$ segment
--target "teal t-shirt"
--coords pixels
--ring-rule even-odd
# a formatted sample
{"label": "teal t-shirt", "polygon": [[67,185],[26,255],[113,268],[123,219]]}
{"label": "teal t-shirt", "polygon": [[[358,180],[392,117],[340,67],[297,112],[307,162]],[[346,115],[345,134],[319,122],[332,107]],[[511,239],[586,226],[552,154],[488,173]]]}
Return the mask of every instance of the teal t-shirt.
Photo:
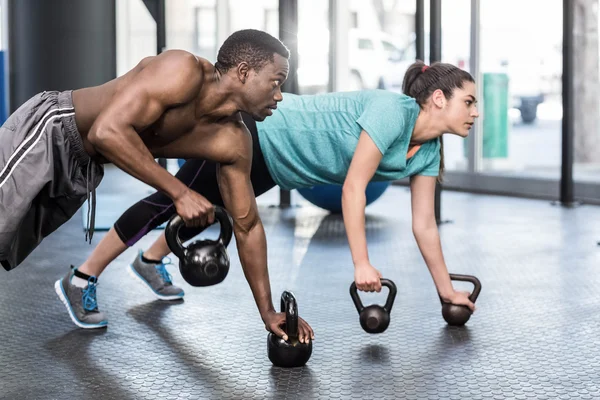
{"label": "teal t-shirt", "polygon": [[438,138],[423,144],[414,156],[406,160],[411,135],[420,109],[414,98],[383,90],[369,90],[357,92],[347,92],[300,96],[286,93],[273,114],[257,124],[260,145],[268,168],[275,182],[283,189],[291,190],[325,184],[343,184],[362,130],[366,131],[383,155],[379,166],[372,180],[377,181],[397,180],[414,175],[438,176],[440,157],[440,146]]}

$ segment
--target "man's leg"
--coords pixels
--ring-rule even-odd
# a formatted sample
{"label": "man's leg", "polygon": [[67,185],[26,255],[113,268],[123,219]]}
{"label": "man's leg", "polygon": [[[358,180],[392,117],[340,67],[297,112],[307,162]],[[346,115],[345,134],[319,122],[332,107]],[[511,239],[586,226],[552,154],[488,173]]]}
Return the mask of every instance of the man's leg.
{"label": "man's leg", "polygon": [[14,269],[34,250],[49,232],[45,227],[47,220],[53,217],[53,210],[47,207],[49,194],[61,193],[62,188],[52,184],[56,181],[53,158],[57,155],[47,150],[59,146],[59,142],[62,137],[61,130],[61,119],[64,115],[73,114],[73,109],[60,110],[57,106],[56,92],[44,92],[33,97],[18,108],[5,122],[0,129],[0,262],[6,270]]}
{"label": "man's leg", "polygon": [[[115,259],[129,247],[120,239],[113,225],[108,232],[100,241],[86,261],[78,268],[79,271],[88,275],[99,277],[109,263]],[[136,207],[140,203],[136,203],[132,208]]]}
{"label": "man's leg", "polygon": [[[113,227],[103,238],[87,260],[78,268],[73,268],[63,279],[56,282],[55,287],[57,293],[65,305],[73,322],[78,326],[84,328],[95,328],[100,327],[98,323],[93,324],[88,322],[90,313],[88,309],[97,308],[95,291],[98,283],[98,278],[110,262],[147,233],[170,218],[176,211],[170,199],[162,193],[158,192],[133,205],[118,219]],[[164,300],[173,299],[180,299],[183,295],[183,290],[173,285],[162,261],[150,262],[145,262],[139,254],[135,261],[129,267],[133,275],[147,287],[159,298]],[[207,180],[210,163],[199,160],[192,160],[182,167],[178,172],[176,176],[189,186],[194,183],[196,179]],[[106,326],[108,321],[104,318],[101,322]]]}
{"label": "man's leg", "polygon": [[[87,198],[90,188],[95,189],[102,179],[103,171],[102,167],[93,162],[85,151],[81,137],[76,127],[71,92],[56,92],[52,91],[38,94],[27,101],[7,120],[0,130],[0,259],[6,269],[15,268],[35,249],[42,240],[71,218]],[[64,303],[68,298],[76,306],[69,309],[71,315],[81,315],[80,323],[94,328],[105,326],[104,316],[95,306],[95,282],[90,279],[85,288],[73,290],[61,281],[56,281],[55,290]],[[76,311],[86,309],[85,316]]]}
{"label": "man's leg", "polygon": [[164,232],[163,232],[148,249],[143,252],[143,256],[148,259],[155,259],[153,260],[162,259],[172,252],[171,251],[167,244]]}

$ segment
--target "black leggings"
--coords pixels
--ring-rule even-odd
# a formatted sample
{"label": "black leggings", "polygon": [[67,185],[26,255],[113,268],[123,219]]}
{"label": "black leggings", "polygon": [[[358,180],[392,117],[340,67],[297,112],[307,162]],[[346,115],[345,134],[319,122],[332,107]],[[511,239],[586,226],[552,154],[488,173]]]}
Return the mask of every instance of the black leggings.
{"label": "black leggings", "polygon": [[[171,199],[162,192],[156,192],[133,205],[115,222],[114,227],[121,240],[129,247],[133,245],[150,231],[163,223],[177,212]],[[223,206],[223,201],[218,187],[217,174],[217,163],[211,161],[199,159],[190,159],[185,162],[175,176],[190,188],[203,196],[213,204]],[[251,180],[254,192],[257,197],[276,186],[269,172],[259,145],[256,124],[249,116],[243,115],[244,122],[250,131],[253,142],[253,158],[251,170]],[[182,240],[187,240],[195,236],[203,230],[202,228],[190,228],[182,227],[179,234]]]}

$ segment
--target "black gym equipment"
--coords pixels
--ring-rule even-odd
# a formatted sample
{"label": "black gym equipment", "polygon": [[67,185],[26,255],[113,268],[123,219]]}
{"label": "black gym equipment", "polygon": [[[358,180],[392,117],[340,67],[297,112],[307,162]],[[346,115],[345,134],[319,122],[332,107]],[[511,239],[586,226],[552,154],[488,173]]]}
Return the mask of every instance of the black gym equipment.
{"label": "black gym equipment", "polygon": [[[440,298],[442,305],[442,316],[447,323],[452,326],[462,326],[471,318],[472,313],[468,307],[466,306],[450,304],[445,302]],[[481,290],[481,284],[478,278],[469,275],[451,274],[450,275],[451,280],[456,281],[461,281],[473,283],[474,289],[469,297],[470,301],[474,303],[477,299]]]}
{"label": "black gym equipment", "polygon": [[223,207],[215,206],[215,222],[219,222],[220,226],[220,234],[218,240],[210,240],[208,239],[196,241],[185,247],[182,244],[178,234],[179,230],[184,224],[183,219],[178,215],[174,215],[167,225],[165,232],[165,237],[170,250],[180,259],[179,268],[182,276],[190,285],[198,287],[215,285],[222,282],[228,274],[230,263],[229,257],[226,249],[231,240],[233,231],[231,218]]}
{"label": "black gym equipment", "polygon": [[288,291],[283,291],[281,298],[281,312],[286,312],[286,319],[285,330],[289,339],[285,340],[270,332],[267,339],[268,356],[271,362],[277,367],[290,368],[301,367],[310,359],[312,352],[312,340],[309,339],[307,343],[301,343],[298,338],[298,309],[296,300],[292,292]]}
{"label": "black gym equipment", "polygon": [[393,281],[386,279],[381,279],[381,285],[389,288],[388,296],[384,306],[373,304],[366,307],[363,304],[358,295],[356,283],[352,282],[350,289],[350,294],[352,299],[359,314],[360,323],[363,329],[368,333],[382,333],[388,328],[390,321],[390,314],[397,292],[397,288]]}

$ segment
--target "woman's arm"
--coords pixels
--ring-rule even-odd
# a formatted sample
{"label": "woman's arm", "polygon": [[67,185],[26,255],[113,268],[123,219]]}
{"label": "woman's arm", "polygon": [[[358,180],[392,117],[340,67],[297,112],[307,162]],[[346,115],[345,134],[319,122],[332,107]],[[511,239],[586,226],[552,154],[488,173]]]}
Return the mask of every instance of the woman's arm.
{"label": "woman's arm", "polygon": [[344,222],[355,269],[355,282],[359,290],[380,292],[381,288],[380,278],[381,274],[369,263],[365,229],[366,186],[372,178],[382,158],[381,153],[367,132],[363,130],[361,134],[344,183],[342,193],[342,207]]}
{"label": "woman's arm", "polygon": [[474,311],[474,305],[468,298],[469,292],[458,292],[454,291],[444,259],[443,255],[434,211],[434,204],[436,177],[415,175],[410,179],[412,211],[412,229],[419,248],[432,277],[437,290],[443,301],[458,304],[467,305]]}

